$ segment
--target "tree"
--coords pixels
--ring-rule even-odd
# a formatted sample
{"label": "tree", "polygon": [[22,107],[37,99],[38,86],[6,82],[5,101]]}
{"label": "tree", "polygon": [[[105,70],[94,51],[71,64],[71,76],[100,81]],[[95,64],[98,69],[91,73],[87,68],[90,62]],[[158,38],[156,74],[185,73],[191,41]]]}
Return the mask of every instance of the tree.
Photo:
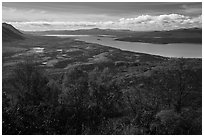
{"label": "tree", "polygon": [[[8,85],[12,89],[15,91],[17,103],[13,104],[6,105],[6,103],[3,104],[4,111],[3,116],[3,133],[6,134],[46,134],[55,133],[55,130],[50,130],[55,121],[53,113],[54,107],[58,98],[56,92],[54,92],[55,88],[49,86],[49,81],[47,77],[45,72],[40,69],[37,64],[31,61],[25,61],[25,62],[18,64],[16,68],[13,72],[13,76]],[[3,96],[4,100],[8,96]],[[52,96],[53,92],[56,97]],[[55,98],[55,100],[52,99]]]}
{"label": "tree", "polygon": [[10,82],[12,87],[16,90],[18,101],[18,103],[26,105],[31,105],[31,104],[35,105],[39,105],[41,101],[42,101],[45,99],[45,95],[47,91],[47,87],[48,79],[40,69],[37,65],[37,64],[29,60],[26,61],[18,64],[13,72],[13,77]]}
{"label": "tree", "polygon": [[73,124],[70,126],[74,127],[73,131],[74,130],[76,134],[82,134],[83,126],[86,121],[87,117],[87,111],[89,99],[88,96],[88,80],[87,82],[88,75],[85,71],[84,73],[81,69],[71,69],[70,71],[69,69],[63,81],[62,88],[62,92],[59,97],[59,100],[60,104],[65,106],[65,109],[67,109],[69,113],[70,114],[68,119],[70,123],[67,124]]}
{"label": "tree", "polygon": [[74,134],[84,134],[82,133],[89,129],[89,134],[94,134],[98,133],[98,126],[106,119],[113,117],[115,117],[120,114],[120,107],[123,103],[121,101],[122,94],[118,88],[117,83],[107,80],[110,80],[109,76],[111,76],[108,69],[104,69],[102,72],[97,69],[94,70],[88,74],[88,73],[78,68],[68,70],[68,71],[63,82],[62,94],[60,94],[59,102],[66,108],[70,115],[67,121],[73,124],[68,126],[74,129]]}

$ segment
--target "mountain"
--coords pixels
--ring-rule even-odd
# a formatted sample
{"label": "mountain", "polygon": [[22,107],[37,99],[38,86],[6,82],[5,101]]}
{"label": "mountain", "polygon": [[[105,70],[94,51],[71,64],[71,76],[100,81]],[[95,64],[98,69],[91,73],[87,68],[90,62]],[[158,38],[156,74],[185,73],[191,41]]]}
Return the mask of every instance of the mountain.
{"label": "mountain", "polygon": [[144,32],[140,32],[134,33],[130,35],[124,36],[122,36],[116,39],[117,40],[121,41],[134,42],[152,43],[160,44],[177,43],[196,43],[201,44],[202,42],[202,29],[200,28],[191,28],[187,29],[180,29],[165,31],[160,31]]}
{"label": "mountain", "polygon": [[21,40],[25,39],[24,34],[15,28],[11,25],[6,23],[2,23],[2,41],[4,42],[8,42],[17,40]]}
{"label": "mountain", "polygon": [[104,29],[95,28],[91,29],[87,29],[71,30],[55,30],[45,31],[27,32],[24,33],[28,33],[38,35],[112,35],[116,37],[116,39],[114,40],[133,42],[154,43],[160,44],[175,43],[202,43],[202,28],[194,28],[182,29],[178,29],[166,31],[139,31],[123,30],[117,29],[119,30],[113,29]]}
{"label": "mountain", "polygon": [[58,30],[42,31],[38,31],[32,32],[34,31],[24,32],[27,33],[39,35],[111,35],[120,36],[124,36],[128,34],[132,34],[136,32],[128,30],[123,30],[117,29],[119,30],[113,29],[104,29],[95,28],[91,29],[87,29],[71,30]]}

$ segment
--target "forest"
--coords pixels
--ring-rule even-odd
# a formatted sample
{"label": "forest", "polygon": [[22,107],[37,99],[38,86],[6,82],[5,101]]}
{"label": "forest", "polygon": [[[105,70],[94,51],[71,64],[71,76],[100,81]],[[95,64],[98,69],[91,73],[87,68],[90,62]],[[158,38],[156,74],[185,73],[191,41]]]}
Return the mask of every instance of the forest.
{"label": "forest", "polygon": [[64,73],[57,75],[51,75],[41,67],[34,61],[28,59],[16,65],[15,69],[12,70],[12,77],[3,79],[2,88],[2,107],[2,126],[3,134],[11,134],[25,135],[29,134],[38,135],[96,135],[134,135],[189,135],[202,134],[202,59],[195,59],[173,58],[165,61],[147,62],[131,64],[120,62],[114,64],[97,64],[93,67],[88,69],[80,66],[68,69]]}

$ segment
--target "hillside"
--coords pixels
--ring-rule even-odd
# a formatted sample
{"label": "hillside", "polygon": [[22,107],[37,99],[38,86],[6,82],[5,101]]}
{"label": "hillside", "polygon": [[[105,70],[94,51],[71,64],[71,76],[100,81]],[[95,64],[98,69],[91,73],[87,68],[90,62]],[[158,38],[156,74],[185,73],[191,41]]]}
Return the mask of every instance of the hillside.
{"label": "hillside", "polygon": [[17,40],[21,40],[25,39],[24,35],[22,34],[24,33],[22,33],[11,25],[6,23],[2,23],[2,40],[3,42],[7,42]]}

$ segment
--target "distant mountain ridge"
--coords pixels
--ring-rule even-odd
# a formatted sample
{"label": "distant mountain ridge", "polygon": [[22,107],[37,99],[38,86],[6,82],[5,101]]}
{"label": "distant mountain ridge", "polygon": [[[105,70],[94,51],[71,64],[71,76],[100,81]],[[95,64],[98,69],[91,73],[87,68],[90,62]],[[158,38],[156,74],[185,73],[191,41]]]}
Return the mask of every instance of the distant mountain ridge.
{"label": "distant mountain ridge", "polygon": [[202,33],[202,28],[192,28],[184,29],[184,28],[172,30],[166,31],[168,30],[160,31],[135,31],[119,29],[104,29],[95,28],[91,29],[87,29],[71,30],[57,30],[39,31],[25,31],[25,33],[39,34],[43,35],[48,34],[71,35],[84,35],[112,35],[123,36],[128,34],[131,35],[142,35],[150,33],[153,33],[155,36],[156,32],[157,34],[162,33],[179,32],[188,32],[186,33],[194,32],[203,34]]}
{"label": "distant mountain ridge", "polygon": [[106,29],[92,28],[94,29],[90,29],[70,30],[56,30],[46,31],[26,32],[29,33],[37,35],[112,35],[116,37],[115,41],[116,40],[121,41],[134,42],[153,43],[161,44],[176,43],[198,43],[198,44],[202,43],[202,28],[188,28],[186,29],[184,28],[172,30],[158,31],[138,31],[124,30]]}
{"label": "distant mountain ridge", "polygon": [[8,42],[17,40],[21,40],[25,39],[24,34],[15,28],[11,25],[6,23],[2,23],[2,41],[4,42]]}
{"label": "distant mountain ridge", "polygon": [[104,29],[95,28],[91,29],[87,29],[71,30],[57,30],[41,31],[28,31],[24,33],[27,33],[39,35],[58,35],[56,34],[61,35],[124,35],[124,33],[129,34],[135,33],[133,32],[135,31],[125,30],[107,29]]}
{"label": "distant mountain ridge", "polygon": [[199,44],[202,43],[202,29],[200,28],[191,28],[187,29],[180,29],[165,31],[156,31],[145,33],[146,32],[135,33],[131,35],[127,36],[123,36],[116,39],[117,40],[121,41],[134,42],[152,43],[160,44],[177,43],[195,43]]}

